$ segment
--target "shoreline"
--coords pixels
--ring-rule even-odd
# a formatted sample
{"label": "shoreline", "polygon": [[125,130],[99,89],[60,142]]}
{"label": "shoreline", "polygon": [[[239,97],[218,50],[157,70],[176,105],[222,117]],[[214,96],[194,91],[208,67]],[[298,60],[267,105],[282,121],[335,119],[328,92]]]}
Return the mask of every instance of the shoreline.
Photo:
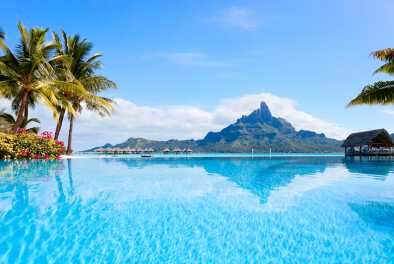
{"label": "shoreline", "polygon": [[183,154],[152,154],[152,157],[141,157],[141,154],[106,154],[84,153],[78,153],[73,155],[62,155],[60,159],[78,159],[101,158],[133,158],[144,159],[167,158],[257,158],[261,157],[265,158],[276,157],[345,157],[344,153],[270,153],[272,154],[266,153],[255,154],[247,153],[205,153]]}

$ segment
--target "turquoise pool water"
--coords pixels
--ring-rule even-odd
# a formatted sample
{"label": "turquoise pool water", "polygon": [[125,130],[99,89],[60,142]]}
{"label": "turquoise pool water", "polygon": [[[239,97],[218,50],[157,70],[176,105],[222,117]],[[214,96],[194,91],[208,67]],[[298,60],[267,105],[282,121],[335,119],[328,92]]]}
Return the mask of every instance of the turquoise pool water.
{"label": "turquoise pool water", "polygon": [[0,162],[0,263],[245,263],[394,263],[394,162],[390,160],[353,160],[334,155],[326,156],[223,157],[160,157],[151,159],[125,158],[119,157],[74,159],[46,162],[40,161]]}

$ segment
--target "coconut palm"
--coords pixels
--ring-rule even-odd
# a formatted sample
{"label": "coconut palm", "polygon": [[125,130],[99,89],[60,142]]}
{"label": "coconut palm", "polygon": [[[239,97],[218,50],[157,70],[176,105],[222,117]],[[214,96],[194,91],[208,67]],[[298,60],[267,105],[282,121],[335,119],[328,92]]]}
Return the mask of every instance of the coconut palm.
{"label": "coconut palm", "polygon": [[89,56],[93,45],[85,39],[81,39],[79,35],[69,36],[63,31],[61,41],[57,34],[53,34],[56,42],[57,54],[60,59],[56,60],[56,67],[61,73],[60,81],[56,81],[58,85],[70,88],[67,92],[62,92],[57,96],[59,97],[57,108],[59,115],[55,133],[55,139],[59,136],[65,114],[67,112],[69,123],[67,154],[71,154],[72,150],[72,137],[74,121],[77,113],[80,113],[84,107],[90,110],[95,111],[102,115],[110,114],[112,107],[112,102],[110,99],[98,96],[98,93],[107,89],[116,87],[116,84],[103,76],[95,74],[95,70],[99,69],[102,65],[99,59],[102,55],[98,53]]}
{"label": "coconut palm", "polygon": [[22,23],[18,23],[18,27],[20,35],[20,40],[14,53],[6,44],[4,39],[0,38],[0,49],[4,52],[0,59],[0,96],[14,100],[13,104],[16,109],[16,120],[13,129],[15,131],[22,126],[23,123],[27,118],[29,103],[31,106],[35,100],[41,100],[51,107],[56,103],[56,99],[53,87],[49,86],[45,80],[53,78],[53,72],[48,62],[51,52],[55,47],[55,43],[46,41],[46,37],[47,29],[39,28],[33,28],[28,31]]}
{"label": "coconut palm", "polygon": [[[5,132],[11,128],[15,125],[16,121],[15,117],[11,114],[3,112],[1,113],[0,114],[0,123],[3,124],[3,131],[1,132]],[[40,120],[36,118],[31,118],[29,119],[25,119],[22,123],[20,128],[24,128],[28,132],[34,133],[38,133],[39,129],[39,127],[32,127],[28,128],[28,125],[31,123],[40,123]]]}
{"label": "coconut palm", "polygon": [[[102,116],[110,115],[113,109],[113,102],[111,99],[95,95],[96,94],[87,94],[83,97],[79,97],[74,100],[73,109],[75,109],[77,114],[79,113],[81,113],[84,107],[89,110],[97,113]],[[69,125],[67,145],[66,154],[72,154],[72,139],[74,122],[77,115],[75,114],[68,113]]]}
{"label": "coconut palm", "polygon": [[[361,92],[357,97],[350,101],[349,106],[364,104],[380,104],[385,105],[394,103],[394,81],[379,81],[373,84],[365,86]],[[373,57],[384,62],[384,64],[376,70],[375,69],[374,74],[381,73],[385,73],[394,76],[394,48],[388,48],[371,53]]]}

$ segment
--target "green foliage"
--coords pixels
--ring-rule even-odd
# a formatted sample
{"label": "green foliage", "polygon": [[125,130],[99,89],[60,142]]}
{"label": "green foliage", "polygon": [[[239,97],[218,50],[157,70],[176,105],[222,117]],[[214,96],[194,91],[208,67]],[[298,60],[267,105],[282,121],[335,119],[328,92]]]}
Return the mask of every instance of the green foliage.
{"label": "green foliage", "polygon": [[[365,86],[358,96],[349,102],[348,106],[352,106],[356,105],[365,104],[371,105],[380,104],[385,105],[394,103],[394,81],[380,81],[373,84]],[[380,73],[384,73],[389,75],[394,76],[394,48],[389,48],[385,49],[376,51],[371,54],[371,56],[385,63],[380,67],[374,71],[374,74]]]}
{"label": "green foliage", "polygon": [[[71,153],[72,131],[73,121],[78,113],[85,109],[96,112],[101,116],[110,115],[113,109],[113,103],[111,99],[99,96],[100,92],[110,88],[116,88],[116,84],[104,76],[95,73],[102,66],[100,53],[91,53],[93,44],[77,35],[71,36],[62,31],[61,36],[53,32],[53,39],[47,42],[48,29],[36,27],[28,29],[21,22],[17,24],[20,38],[14,49],[7,45],[4,32],[0,29],[0,98],[5,98],[11,100],[11,107],[17,117],[4,113],[0,118],[0,132],[15,132],[21,128],[25,129],[30,122],[40,122],[36,118],[29,119],[29,108],[33,108],[39,103],[45,104],[52,110],[54,118],[58,119],[56,129],[55,138],[59,136],[65,112],[69,118],[68,153]],[[38,133],[38,127],[31,127],[27,131]],[[15,154],[12,155],[7,154],[11,159],[19,156]]]}
{"label": "green foliage", "polygon": [[363,104],[381,104],[383,105],[388,104],[392,104],[394,101],[394,81],[380,81],[370,85],[365,86],[361,93],[348,104],[348,106]]}
{"label": "green foliage", "polygon": [[0,58],[0,94],[1,96],[12,100],[12,105],[17,114],[14,130],[21,127],[23,120],[28,118],[27,114],[29,106],[33,106],[38,99],[50,107],[56,103],[56,99],[54,87],[49,84],[48,80],[53,79],[54,72],[48,61],[49,58],[55,46],[54,42],[46,42],[46,36],[48,29],[38,28],[27,29],[22,23],[18,23],[18,27],[20,35],[20,39],[14,52],[10,49],[3,39],[0,38],[0,50],[4,53]]}
{"label": "green foliage", "polygon": [[63,142],[61,141],[53,140],[49,132],[43,132],[40,136],[33,133],[26,132],[26,130],[21,129],[15,134],[10,134],[0,133],[0,159],[44,159],[48,160],[53,159],[58,159],[64,151]]}
{"label": "green foliage", "polygon": [[[15,117],[11,114],[7,113],[3,111],[0,111],[0,132],[7,133],[5,132],[10,132],[12,127],[14,126],[16,122]],[[20,127],[26,129],[27,132],[35,133],[37,134],[39,130],[39,127],[33,127],[27,128],[30,123],[40,123],[40,119],[35,118],[24,119]]]}

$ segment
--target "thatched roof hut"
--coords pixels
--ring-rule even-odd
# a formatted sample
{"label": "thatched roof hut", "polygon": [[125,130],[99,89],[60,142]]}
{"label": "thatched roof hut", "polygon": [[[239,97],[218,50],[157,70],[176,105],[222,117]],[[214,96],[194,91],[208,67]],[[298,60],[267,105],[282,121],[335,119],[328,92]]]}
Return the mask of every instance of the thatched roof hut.
{"label": "thatched roof hut", "polygon": [[376,129],[378,130],[362,131],[364,132],[353,133],[347,137],[347,138],[342,145],[344,147],[352,147],[368,145],[376,145],[380,146],[393,147],[394,143],[389,133],[384,129]]}
{"label": "thatched roof hut", "polygon": [[379,154],[389,155],[393,154],[392,148],[394,147],[394,143],[392,138],[390,134],[384,129],[377,129],[375,130],[365,131],[361,132],[353,133],[349,135],[342,145],[345,149],[345,153],[349,155],[381,155]]}
{"label": "thatched roof hut", "polygon": [[173,151],[175,153],[180,153],[183,151],[179,148],[174,148]]}

